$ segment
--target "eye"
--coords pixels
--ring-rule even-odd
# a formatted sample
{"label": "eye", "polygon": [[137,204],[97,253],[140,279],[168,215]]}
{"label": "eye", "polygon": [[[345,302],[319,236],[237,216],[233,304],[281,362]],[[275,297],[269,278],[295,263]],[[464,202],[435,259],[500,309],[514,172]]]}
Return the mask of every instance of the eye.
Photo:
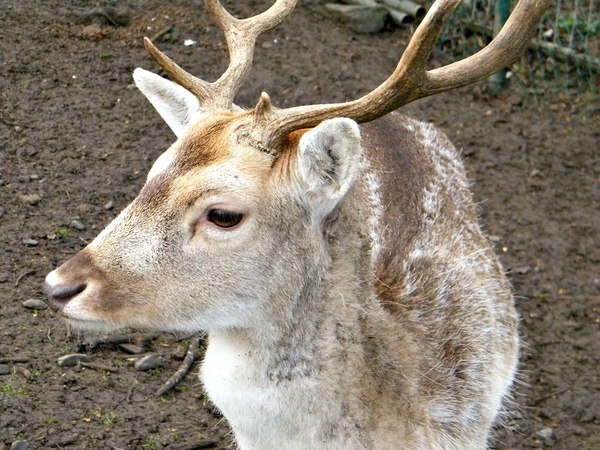
{"label": "eye", "polygon": [[231,211],[224,210],[218,209],[211,209],[208,213],[207,217],[209,221],[221,228],[230,228],[235,226],[239,224],[243,218],[243,214]]}

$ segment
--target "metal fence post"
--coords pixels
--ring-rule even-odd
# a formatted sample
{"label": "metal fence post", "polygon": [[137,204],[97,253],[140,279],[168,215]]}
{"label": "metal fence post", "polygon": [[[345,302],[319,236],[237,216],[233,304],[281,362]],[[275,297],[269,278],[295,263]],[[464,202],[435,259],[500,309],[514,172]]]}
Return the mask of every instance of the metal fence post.
{"label": "metal fence post", "polygon": [[[494,17],[493,32],[494,37],[499,33],[509,16],[511,0],[496,0]],[[489,90],[491,94],[496,95],[504,88],[506,81],[506,76],[507,70],[503,69],[490,77],[489,82]]]}

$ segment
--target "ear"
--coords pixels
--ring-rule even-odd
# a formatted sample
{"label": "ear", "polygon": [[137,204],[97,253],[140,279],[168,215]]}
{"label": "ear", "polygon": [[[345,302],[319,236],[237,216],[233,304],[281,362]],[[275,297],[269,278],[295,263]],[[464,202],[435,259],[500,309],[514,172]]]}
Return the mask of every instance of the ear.
{"label": "ear", "polygon": [[304,194],[313,207],[315,217],[319,220],[327,216],[335,207],[348,191],[354,180],[362,159],[362,150],[360,132],[357,124],[350,119],[338,118],[325,121],[302,136],[299,143],[298,169]]}
{"label": "ear", "polygon": [[176,135],[180,137],[191,121],[202,113],[201,106],[197,98],[191,93],[182,87],[153,73],[137,67],[133,74],[134,81],[139,89],[147,98]]}

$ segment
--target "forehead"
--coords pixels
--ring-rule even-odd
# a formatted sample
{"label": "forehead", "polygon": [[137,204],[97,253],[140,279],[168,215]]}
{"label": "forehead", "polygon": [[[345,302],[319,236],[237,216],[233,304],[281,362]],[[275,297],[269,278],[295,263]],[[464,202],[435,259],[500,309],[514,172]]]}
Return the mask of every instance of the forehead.
{"label": "forehead", "polygon": [[255,190],[268,174],[274,158],[240,138],[239,128],[244,125],[231,115],[224,115],[192,125],[174,145],[158,159],[151,171],[151,175],[138,198],[139,202],[166,205],[190,203],[203,194],[224,192],[237,193],[242,196]]}
{"label": "forehead", "polygon": [[194,169],[207,166],[211,164],[229,159],[231,155],[231,139],[233,125],[232,117],[228,116],[219,116],[203,120],[191,125],[184,135],[172,146],[172,170],[178,173],[184,173]]}

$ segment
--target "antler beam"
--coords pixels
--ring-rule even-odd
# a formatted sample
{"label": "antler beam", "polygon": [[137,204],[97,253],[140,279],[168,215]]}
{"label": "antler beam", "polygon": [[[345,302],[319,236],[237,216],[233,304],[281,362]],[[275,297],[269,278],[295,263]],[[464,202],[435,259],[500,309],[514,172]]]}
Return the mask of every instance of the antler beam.
{"label": "antler beam", "polygon": [[274,122],[270,128],[273,132],[268,139],[268,146],[295,130],[312,127],[329,118],[336,117],[346,117],[362,123],[376,119],[412,101],[444,91],[467,85],[485,78],[512,63],[524,50],[528,44],[551,0],[520,0],[502,30],[489,45],[476,54],[447,66],[429,71],[426,70],[427,60],[444,26],[462,0],[437,0],[417,29],[393,74],[377,88],[355,101],[337,104],[304,106],[273,111]]}

